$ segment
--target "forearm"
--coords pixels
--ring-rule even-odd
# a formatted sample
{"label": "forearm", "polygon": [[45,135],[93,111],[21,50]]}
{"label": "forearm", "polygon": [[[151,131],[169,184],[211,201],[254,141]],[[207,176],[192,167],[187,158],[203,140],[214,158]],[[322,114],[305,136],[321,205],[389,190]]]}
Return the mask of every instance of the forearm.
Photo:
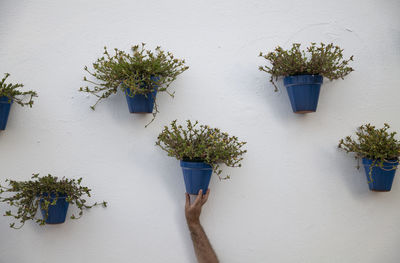
{"label": "forearm", "polygon": [[217,263],[219,262],[217,257],[204,231],[200,223],[194,223],[192,224],[188,224],[189,229],[193,243],[195,253],[199,263]]}

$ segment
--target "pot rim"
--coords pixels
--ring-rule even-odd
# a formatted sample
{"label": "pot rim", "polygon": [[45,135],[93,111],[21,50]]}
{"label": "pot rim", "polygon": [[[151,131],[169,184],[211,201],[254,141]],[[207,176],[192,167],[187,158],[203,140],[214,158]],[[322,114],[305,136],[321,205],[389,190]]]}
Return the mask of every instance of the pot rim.
{"label": "pot rim", "polygon": [[189,169],[194,169],[211,170],[212,168],[212,166],[211,165],[204,162],[191,162],[180,160],[180,165],[182,168]]}

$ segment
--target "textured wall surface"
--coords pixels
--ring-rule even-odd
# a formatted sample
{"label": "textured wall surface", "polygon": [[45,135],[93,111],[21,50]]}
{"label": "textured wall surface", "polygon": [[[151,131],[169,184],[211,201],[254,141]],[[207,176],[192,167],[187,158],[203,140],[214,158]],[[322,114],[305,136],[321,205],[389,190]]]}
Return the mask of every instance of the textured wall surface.
{"label": "textured wall surface", "polygon": [[[38,91],[39,97],[32,109],[13,106],[6,131],[0,133],[0,148],[1,182],[6,178],[25,180],[34,172],[71,177],[84,177],[83,183],[93,188],[93,200],[108,200],[109,208],[91,209],[78,221],[67,220],[65,224],[40,227],[29,221],[20,231],[9,229],[10,218],[0,217],[0,262],[10,263],[123,262],[196,262],[184,218],[184,185],[178,161],[169,157],[153,144],[162,127],[174,119],[192,119],[218,127],[248,142],[243,168],[229,170],[232,179],[221,182],[214,176],[211,182],[211,195],[202,215],[202,222],[221,262],[292,262],[389,263],[400,262],[399,246],[400,238],[400,179],[396,177],[391,193],[374,193],[369,191],[364,173],[355,169],[356,161],[335,148],[339,139],[352,133],[357,126],[370,121],[379,126],[388,121],[395,130],[400,130],[399,108],[400,42],[399,19],[400,3],[396,0],[368,0],[348,1],[308,0],[186,1],[182,0],[154,1],[93,0],[89,1],[26,1],[0,0],[0,73],[9,72],[11,81],[24,83],[26,88]],[[100,104],[94,113],[89,107],[96,99],[76,91],[83,85],[84,65],[90,65],[102,52],[103,46],[128,50],[131,45],[145,41],[150,49],[160,45],[180,58],[185,58],[190,68],[171,85],[176,94],[174,100],[165,94],[158,97],[161,112],[148,128],[143,127],[152,117],[129,114],[124,96],[120,93]],[[311,42],[333,42],[344,48],[346,57],[355,55],[354,71],[346,79],[333,82],[326,81],[322,88],[317,114],[293,115],[285,89],[275,94],[268,75],[256,69],[265,61],[258,57],[259,52],[272,50],[277,44],[289,48],[292,42],[307,44]],[[0,204],[0,212],[4,213],[6,207]]]}

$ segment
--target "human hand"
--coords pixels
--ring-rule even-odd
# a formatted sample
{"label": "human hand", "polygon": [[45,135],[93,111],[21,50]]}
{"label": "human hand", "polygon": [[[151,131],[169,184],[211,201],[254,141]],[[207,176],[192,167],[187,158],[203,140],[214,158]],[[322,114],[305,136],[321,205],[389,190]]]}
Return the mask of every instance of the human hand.
{"label": "human hand", "polygon": [[186,193],[185,215],[186,217],[187,223],[189,227],[196,225],[200,225],[200,216],[202,207],[206,202],[208,200],[209,192],[210,194],[210,190],[209,188],[204,196],[203,193],[202,189],[200,189],[197,197],[194,202],[190,205],[190,197],[188,193]]}

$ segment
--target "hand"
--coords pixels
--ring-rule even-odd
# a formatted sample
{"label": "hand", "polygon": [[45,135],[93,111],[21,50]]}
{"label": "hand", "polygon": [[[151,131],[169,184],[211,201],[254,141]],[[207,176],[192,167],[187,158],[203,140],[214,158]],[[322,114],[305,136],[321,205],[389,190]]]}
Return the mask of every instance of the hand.
{"label": "hand", "polygon": [[210,194],[210,190],[209,188],[204,196],[202,190],[203,189],[200,189],[197,197],[194,202],[190,205],[190,197],[188,193],[186,193],[186,195],[185,214],[188,226],[190,227],[194,225],[200,225],[200,219],[199,219],[201,212],[202,207],[206,202],[208,200],[209,192]]}

